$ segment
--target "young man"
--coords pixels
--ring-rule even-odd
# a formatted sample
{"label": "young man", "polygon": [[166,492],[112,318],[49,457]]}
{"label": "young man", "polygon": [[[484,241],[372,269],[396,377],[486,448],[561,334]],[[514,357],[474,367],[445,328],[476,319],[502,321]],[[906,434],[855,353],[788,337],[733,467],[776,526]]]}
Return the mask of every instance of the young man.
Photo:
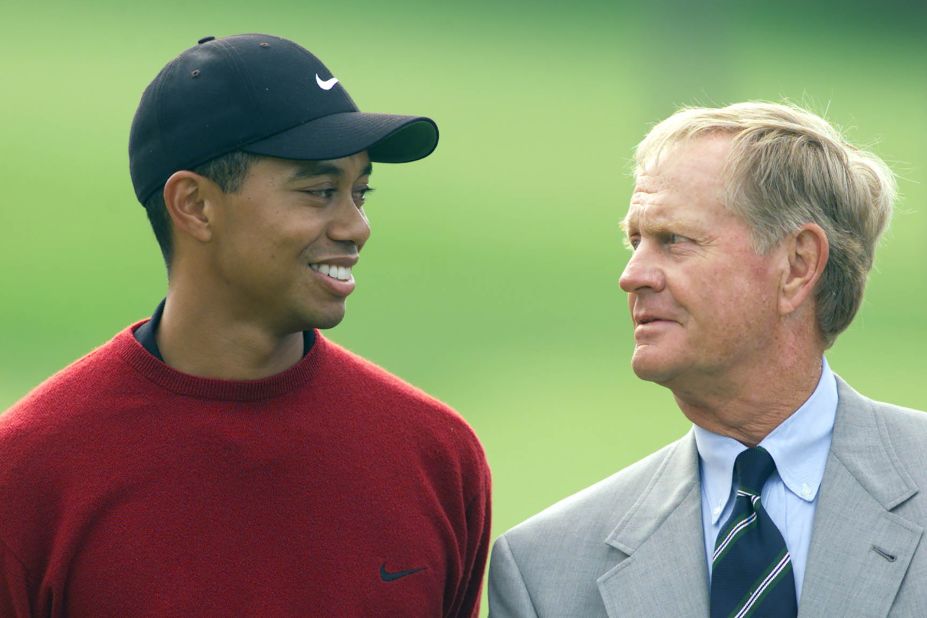
{"label": "young man", "polygon": [[144,92],[130,132],[130,168],[137,197],[144,205],[169,268],[168,294],[150,320],[133,325],[41,385],[0,418],[0,616],[357,616],[378,615],[471,616],[477,613],[490,526],[489,471],[480,445],[470,427],[453,410],[324,338],[317,330],[339,324],[355,282],[351,271],[370,232],[363,206],[373,162],[407,162],[427,156],[437,145],[437,128],[429,118],[360,113],[338,80],[317,58],[288,39],[253,34],[217,39],[209,36],[168,64]]}

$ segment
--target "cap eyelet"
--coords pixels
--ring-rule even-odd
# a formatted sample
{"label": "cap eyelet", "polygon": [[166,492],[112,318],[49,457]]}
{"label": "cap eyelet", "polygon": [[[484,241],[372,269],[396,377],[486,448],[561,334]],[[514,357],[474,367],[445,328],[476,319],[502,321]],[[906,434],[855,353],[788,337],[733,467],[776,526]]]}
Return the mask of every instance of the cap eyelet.
{"label": "cap eyelet", "polygon": [[270,46],[269,43],[265,42],[261,42],[260,44],[259,42],[259,46],[263,48],[267,48]]}
{"label": "cap eyelet", "polygon": [[196,78],[199,77],[200,73],[200,69],[196,69],[191,72],[191,76],[192,78]]}

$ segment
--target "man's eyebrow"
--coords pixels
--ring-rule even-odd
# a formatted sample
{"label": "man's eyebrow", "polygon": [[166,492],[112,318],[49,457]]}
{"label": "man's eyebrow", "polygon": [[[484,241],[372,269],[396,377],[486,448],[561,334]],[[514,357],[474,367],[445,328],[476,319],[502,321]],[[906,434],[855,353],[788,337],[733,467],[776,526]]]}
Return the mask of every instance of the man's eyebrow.
{"label": "man's eyebrow", "polygon": [[639,213],[634,212],[630,209],[618,223],[619,227],[625,235],[629,235],[632,229],[636,229],[639,225]]}
{"label": "man's eyebrow", "polygon": [[[330,163],[313,161],[304,161],[296,163],[297,168],[291,176],[289,180],[306,179],[322,176],[331,176],[340,177],[344,175],[344,169]],[[372,164],[368,162],[361,172],[361,176],[366,176],[372,174]]]}
{"label": "man's eyebrow", "polygon": [[694,232],[705,229],[702,223],[698,218],[692,218],[689,213],[665,212],[659,208],[647,212],[645,217],[641,218],[642,213],[630,210],[618,224],[626,235],[643,233],[656,235],[682,231]]}

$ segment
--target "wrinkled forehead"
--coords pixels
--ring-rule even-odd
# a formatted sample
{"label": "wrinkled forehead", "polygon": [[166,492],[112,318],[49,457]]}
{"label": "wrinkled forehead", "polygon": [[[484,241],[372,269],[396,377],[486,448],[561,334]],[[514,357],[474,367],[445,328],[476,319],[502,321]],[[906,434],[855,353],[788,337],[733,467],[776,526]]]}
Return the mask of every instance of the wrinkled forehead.
{"label": "wrinkled forehead", "polygon": [[731,142],[726,135],[693,139],[678,143],[671,148],[663,150],[660,156],[639,167],[635,176],[635,184],[625,222],[645,216],[649,218],[698,210],[723,204],[726,185],[725,178],[726,164]]}
{"label": "wrinkled forehead", "polygon": [[661,210],[667,210],[660,206],[665,203],[664,197],[672,191],[675,183],[673,179],[669,179],[658,175],[642,174],[636,180],[627,211],[621,223],[622,228],[627,232],[628,226],[632,224],[636,227],[641,217],[649,217],[658,216]]}
{"label": "wrinkled forehead", "polygon": [[726,171],[728,157],[732,154],[733,136],[725,133],[714,133],[684,138],[663,144],[650,150],[649,154],[638,160],[635,172],[635,182],[653,182],[657,178],[670,182],[686,179],[696,173],[700,178],[715,179],[723,176]]}
{"label": "wrinkled forehead", "polygon": [[634,234],[644,231],[655,233],[672,229],[688,228],[705,223],[708,219],[719,216],[719,211],[723,209],[720,200],[713,200],[713,205],[701,200],[689,200],[675,199],[672,192],[657,190],[645,190],[639,187],[632,196],[628,211],[619,225],[626,235]]}
{"label": "wrinkled forehead", "polygon": [[690,124],[677,122],[673,123],[670,118],[654,127],[638,145],[635,151],[635,174],[659,165],[668,157],[678,150],[687,148],[694,144],[709,142],[731,145],[736,140],[740,131],[734,129],[717,126],[702,125],[698,123]]}
{"label": "wrinkled forehead", "polygon": [[631,204],[638,203],[643,205],[661,195],[674,191],[680,190],[681,179],[678,175],[667,173],[661,173],[657,170],[651,169],[647,171],[642,171],[635,176],[635,183],[631,198]]}

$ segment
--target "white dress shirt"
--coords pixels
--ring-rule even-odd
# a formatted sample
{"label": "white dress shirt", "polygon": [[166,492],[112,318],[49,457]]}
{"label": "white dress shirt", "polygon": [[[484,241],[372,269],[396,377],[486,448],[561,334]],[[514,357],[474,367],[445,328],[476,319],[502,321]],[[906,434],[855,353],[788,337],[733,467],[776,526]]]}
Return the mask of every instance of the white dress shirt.
{"label": "white dress shirt", "polygon": [[[760,495],[763,506],[782,534],[791,557],[796,587],[796,598],[800,599],[818,494],[830,446],[838,399],[836,381],[826,359],[822,359],[822,374],[815,390],[802,406],[777,427],[760,443],[771,455],[777,467],[764,486]],[[733,509],[736,487],[732,486],[733,465],[737,455],[748,447],[732,438],[719,435],[695,425],[694,430],[700,463],[702,515],[709,574],[712,568],[712,556],[717,536]]]}

